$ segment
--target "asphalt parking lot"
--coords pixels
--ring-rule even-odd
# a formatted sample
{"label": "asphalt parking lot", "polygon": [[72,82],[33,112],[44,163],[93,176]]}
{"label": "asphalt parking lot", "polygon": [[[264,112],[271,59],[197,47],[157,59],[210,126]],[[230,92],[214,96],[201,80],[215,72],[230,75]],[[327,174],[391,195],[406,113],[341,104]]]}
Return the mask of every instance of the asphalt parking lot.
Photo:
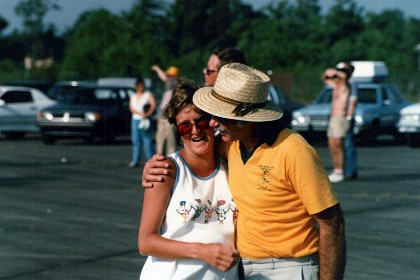
{"label": "asphalt parking lot", "polygon": [[[131,145],[127,140],[111,145],[95,145],[74,141],[60,142],[53,146],[46,146],[38,139],[29,137],[24,140],[10,141],[0,137],[0,279],[138,279],[145,258],[140,256],[137,250],[137,236],[143,191],[140,185],[141,169],[131,169],[127,167],[131,153]],[[420,274],[420,221],[420,149],[413,149],[406,146],[383,143],[372,147],[359,147],[359,180],[335,184],[334,188],[342,204],[346,216],[348,253],[345,279],[417,279]],[[327,148],[323,145],[315,145],[327,169],[332,168]]]}

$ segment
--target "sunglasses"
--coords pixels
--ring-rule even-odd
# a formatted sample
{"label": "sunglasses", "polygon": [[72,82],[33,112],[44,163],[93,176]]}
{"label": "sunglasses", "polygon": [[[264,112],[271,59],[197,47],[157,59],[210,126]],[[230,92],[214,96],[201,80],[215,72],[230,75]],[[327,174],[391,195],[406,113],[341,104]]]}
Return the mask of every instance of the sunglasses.
{"label": "sunglasses", "polygon": [[341,79],[338,75],[334,75],[332,76],[326,76],[325,79]]}
{"label": "sunglasses", "polygon": [[197,118],[193,121],[192,122],[186,121],[180,123],[176,125],[177,130],[180,135],[183,136],[190,134],[191,134],[194,124],[198,129],[203,130],[205,130],[209,128],[209,124],[211,119],[211,115],[205,115]]}
{"label": "sunglasses", "polygon": [[231,119],[229,119],[216,116],[212,116],[214,117],[212,118],[220,124],[224,125],[228,123],[234,121]]}
{"label": "sunglasses", "polygon": [[206,75],[210,75],[214,73],[218,72],[218,70],[212,70],[208,68],[206,68],[205,67],[204,72]]}

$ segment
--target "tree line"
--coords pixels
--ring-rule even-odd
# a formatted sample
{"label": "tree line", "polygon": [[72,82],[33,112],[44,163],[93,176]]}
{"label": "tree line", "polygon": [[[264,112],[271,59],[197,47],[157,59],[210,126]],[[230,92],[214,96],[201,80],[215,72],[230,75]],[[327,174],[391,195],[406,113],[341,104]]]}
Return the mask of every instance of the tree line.
{"label": "tree line", "polygon": [[23,19],[24,27],[21,31],[15,30],[9,34],[2,32],[7,26],[7,21],[0,16],[0,82],[27,79],[56,81],[72,79],[93,80],[99,77],[141,75],[156,79],[150,68],[154,63],[166,67],[174,65],[179,67],[183,76],[202,82],[202,70],[212,49],[216,47],[236,46],[244,51],[250,65],[264,71],[271,70],[275,73],[288,73],[292,84],[290,94],[297,99],[311,100],[321,87],[320,74],[324,68],[345,60],[381,60],[386,62],[390,71],[392,81],[398,84],[410,99],[419,99],[419,75],[418,54],[414,47],[420,43],[420,19],[408,17],[399,9],[385,10],[380,13],[367,12],[353,0],[339,0],[323,15],[318,0],[273,0],[270,4],[256,9],[240,0],[176,0],[168,4],[158,0],[136,0],[130,10],[116,14],[104,9],[95,9],[82,13],[75,24],[59,35],[54,25],[45,25],[44,18],[49,11],[62,9],[55,0],[20,0],[15,9],[16,14]]}

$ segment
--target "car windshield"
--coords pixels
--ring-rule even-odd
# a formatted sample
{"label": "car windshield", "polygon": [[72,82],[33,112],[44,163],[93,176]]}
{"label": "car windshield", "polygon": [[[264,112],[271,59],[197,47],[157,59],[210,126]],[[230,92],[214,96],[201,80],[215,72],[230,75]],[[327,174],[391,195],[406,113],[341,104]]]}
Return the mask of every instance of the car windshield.
{"label": "car windshield", "polygon": [[319,97],[316,101],[316,103],[321,104],[327,104],[331,103],[332,89],[328,87],[324,88]]}
{"label": "car windshield", "polygon": [[[370,88],[358,87],[357,92],[357,96],[358,103],[360,103],[375,104],[377,99],[376,94],[376,88]],[[316,101],[317,104],[330,104],[331,102],[332,93],[332,89],[328,87],[325,87],[319,96]]]}
{"label": "car windshield", "polygon": [[357,97],[358,103],[376,104],[377,102],[376,93],[376,89],[374,88],[358,88],[358,93]]}
{"label": "car windshield", "polygon": [[55,97],[58,102],[68,104],[73,104],[94,105],[99,104],[110,101],[114,100],[119,99],[118,95],[114,90],[110,89],[81,88],[62,88],[61,90],[55,93]]}

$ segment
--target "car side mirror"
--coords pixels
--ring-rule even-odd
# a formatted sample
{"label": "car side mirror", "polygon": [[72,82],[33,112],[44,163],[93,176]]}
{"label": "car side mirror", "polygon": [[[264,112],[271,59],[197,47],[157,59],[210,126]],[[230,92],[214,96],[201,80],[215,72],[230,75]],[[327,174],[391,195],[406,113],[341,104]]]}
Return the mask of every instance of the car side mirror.
{"label": "car side mirror", "polygon": [[0,99],[0,106],[4,106],[6,104],[4,100],[2,99]]}

